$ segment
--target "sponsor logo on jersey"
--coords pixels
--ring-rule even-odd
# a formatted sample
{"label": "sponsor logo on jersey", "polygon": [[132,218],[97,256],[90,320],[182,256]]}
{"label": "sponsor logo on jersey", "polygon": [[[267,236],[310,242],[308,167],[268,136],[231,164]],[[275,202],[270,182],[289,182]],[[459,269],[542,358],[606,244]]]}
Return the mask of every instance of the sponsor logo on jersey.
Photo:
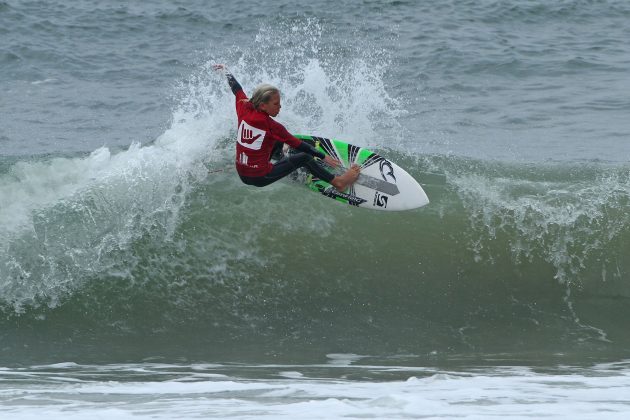
{"label": "sponsor logo on jersey", "polygon": [[238,129],[238,135],[237,140],[239,144],[246,148],[253,150],[259,150],[261,149],[266,132],[265,131],[252,126],[248,124],[244,121],[242,121]]}

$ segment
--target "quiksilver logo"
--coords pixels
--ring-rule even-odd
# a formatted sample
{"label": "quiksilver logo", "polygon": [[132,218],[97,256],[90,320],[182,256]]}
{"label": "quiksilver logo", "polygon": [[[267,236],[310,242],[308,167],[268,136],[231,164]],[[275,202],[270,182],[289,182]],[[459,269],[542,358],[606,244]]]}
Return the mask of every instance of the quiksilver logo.
{"label": "quiksilver logo", "polygon": [[265,131],[252,126],[243,121],[242,120],[238,130],[238,137],[237,142],[246,148],[254,150],[260,150],[266,133]]}
{"label": "quiksilver logo", "polygon": [[244,128],[242,131],[242,137],[241,139],[243,143],[251,144],[261,136],[259,133],[255,137],[252,130]]}

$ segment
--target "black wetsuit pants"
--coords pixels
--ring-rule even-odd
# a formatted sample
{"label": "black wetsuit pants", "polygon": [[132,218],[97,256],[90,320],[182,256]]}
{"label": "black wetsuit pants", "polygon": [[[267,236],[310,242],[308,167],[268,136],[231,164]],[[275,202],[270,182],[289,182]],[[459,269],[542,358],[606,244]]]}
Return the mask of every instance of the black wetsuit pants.
{"label": "black wetsuit pants", "polygon": [[301,152],[286,156],[274,164],[273,170],[264,176],[258,177],[250,177],[240,176],[241,180],[246,184],[261,187],[266,186],[288,175],[301,167],[305,167],[316,177],[330,183],[335,176],[329,172],[318,163],[313,156],[306,153]]}

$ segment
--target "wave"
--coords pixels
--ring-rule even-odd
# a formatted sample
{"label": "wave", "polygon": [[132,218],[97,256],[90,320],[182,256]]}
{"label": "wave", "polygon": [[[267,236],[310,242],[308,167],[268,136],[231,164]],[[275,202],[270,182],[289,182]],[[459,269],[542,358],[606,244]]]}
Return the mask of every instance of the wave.
{"label": "wave", "polygon": [[[3,312],[10,322],[63,325],[98,330],[104,334],[181,334],[181,330],[204,331],[215,340],[264,338],[276,343],[291,339],[312,340],[319,336],[383,350],[389,347],[431,350],[435,348],[474,349],[515,345],[510,339],[496,339],[497,331],[525,340],[566,349],[577,342],[587,346],[626,346],[622,322],[627,314],[629,264],[624,257],[630,235],[628,215],[628,168],[532,165],[523,167],[440,156],[409,156],[390,150],[389,154],[422,181],[432,201],[428,208],[384,215],[331,202],[287,181],[263,189],[245,188],[230,169],[207,174],[202,163],[196,178],[189,171],[176,182],[157,173],[172,173],[174,167],[159,165],[150,177],[127,172],[108,185],[97,184],[34,214],[31,227],[8,240],[2,268]],[[226,162],[220,159],[207,167],[223,168]]]}
{"label": "wave", "polygon": [[[76,335],[86,342],[146,343],[193,342],[216,343],[235,341],[276,349],[290,343],[307,347],[314,342],[341,353],[360,347],[372,352],[497,351],[548,349],[621,349],[628,345],[622,321],[627,313],[630,265],[624,257],[630,240],[630,166],[599,163],[509,163],[407,151],[398,118],[405,113],[403,106],[387,93],[382,77],[389,64],[383,52],[343,58],[317,46],[325,31],[312,21],[298,46],[270,55],[265,46],[280,42],[283,31],[260,32],[255,49],[227,52],[223,60],[209,60],[178,87],[179,96],[170,128],[150,145],[135,144],[117,153],[103,147],[86,156],[17,159],[0,165],[0,241],[0,298],[4,332],[23,331],[24,324],[44,335]],[[224,79],[208,70],[213,61],[229,62],[242,85],[250,88],[265,80],[282,86],[284,105],[282,120],[288,127],[324,136],[341,138],[377,149],[393,159],[423,183],[432,202],[427,208],[392,214],[365,211],[336,204],[287,181],[261,189],[243,186],[230,168],[235,130],[233,98]]]}

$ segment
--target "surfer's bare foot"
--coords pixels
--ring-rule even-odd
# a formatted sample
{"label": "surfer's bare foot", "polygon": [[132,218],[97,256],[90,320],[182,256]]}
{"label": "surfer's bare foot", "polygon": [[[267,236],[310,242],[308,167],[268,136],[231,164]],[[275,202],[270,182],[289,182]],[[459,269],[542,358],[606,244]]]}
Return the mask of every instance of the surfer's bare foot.
{"label": "surfer's bare foot", "polygon": [[331,183],[338,191],[343,192],[357,180],[360,174],[360,165],[353,164],[350,169],[349,169],[343,174],[334,178]]}

